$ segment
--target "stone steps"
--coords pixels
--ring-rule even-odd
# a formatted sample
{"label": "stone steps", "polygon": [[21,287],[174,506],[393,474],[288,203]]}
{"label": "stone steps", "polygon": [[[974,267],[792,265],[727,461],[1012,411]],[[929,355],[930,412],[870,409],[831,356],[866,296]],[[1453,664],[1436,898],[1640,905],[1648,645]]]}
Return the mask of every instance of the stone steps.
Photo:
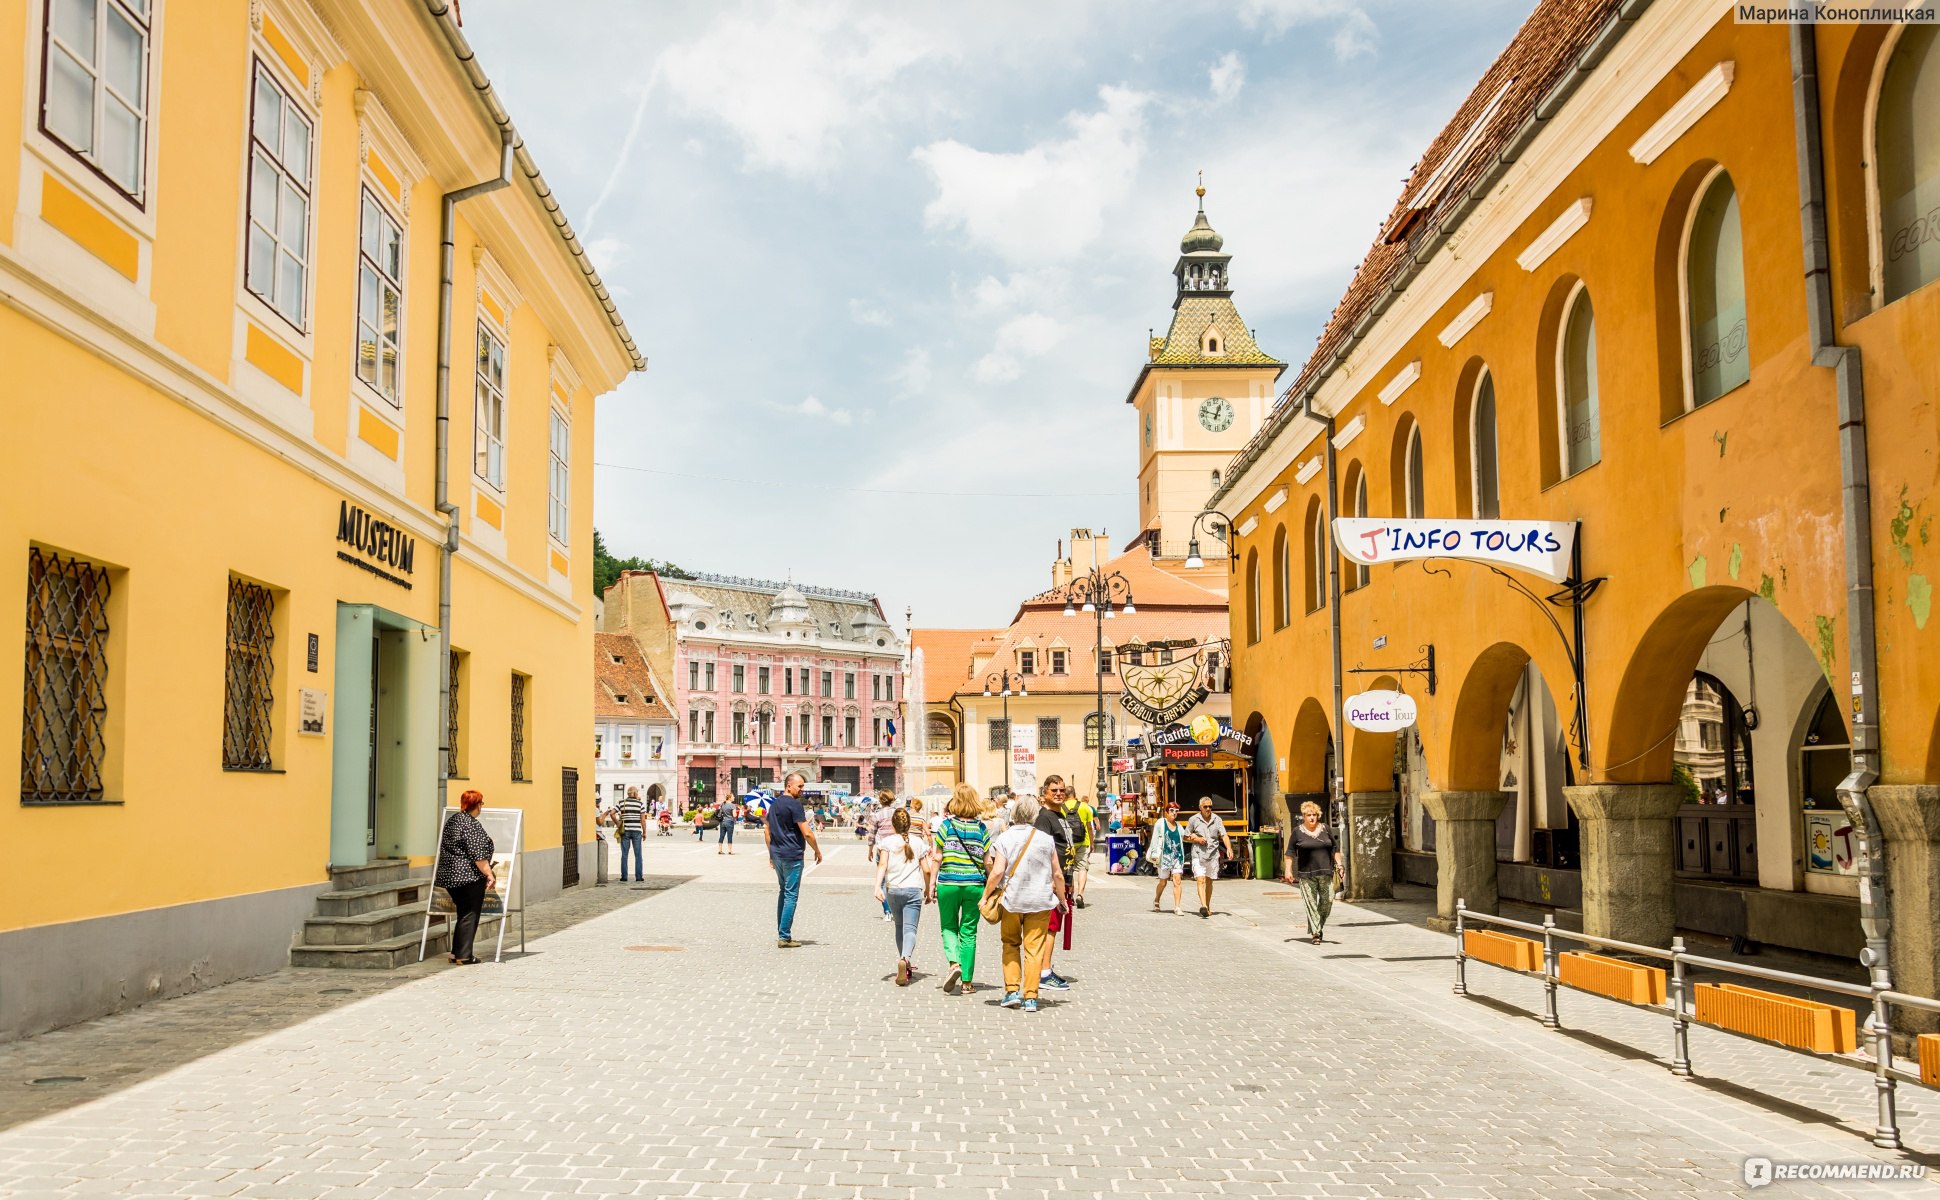
{"label": "stone steps", "polygon": [[[299,944],[291,950],[291,965],[299,967],[388,970],[418,962],[421,926],[415,926],[407,932],[368,944],[333,945],[329,944]],[[481,917],[474,949],[479,958],[489,958],[497,941],[497,926],[501,918],[495,915]],[[426,960],[441,958],[449,951],[450,926],[435,916],[425,951]]]}
{"label": "stone steps", "polygon": [[[317,896],[315,916],[306,919],[289,958],[292,966],[358,969],[390,969],[418,961],[419,942],[424,933],[425,907],[434,886],[427,876],[413,873],[408,861],[392,859],[356,866],[330,869],[332,889]],[[427,958],[447,954],[451,934],[451,916],[433,912],[425,954]],[[497,916],[481,918],[477,943],[482,947],[496,935]]]}

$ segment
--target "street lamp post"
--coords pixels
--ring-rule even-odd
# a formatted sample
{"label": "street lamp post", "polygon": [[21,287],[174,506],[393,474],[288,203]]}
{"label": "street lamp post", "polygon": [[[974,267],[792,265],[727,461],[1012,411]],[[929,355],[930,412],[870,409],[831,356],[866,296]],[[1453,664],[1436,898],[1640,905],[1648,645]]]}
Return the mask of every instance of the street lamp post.
{"label": "street lamp post", "polygon": [[1008,700],[1012,694],[1012,685],[1015,681],[1017,693],[1022,697],[1028,697],[1027,686],[1023,675],[1011,671],[1007,668],[986,677],[983,694],[986,698],[992,697],[994,688],[1001,695],[1003,703],[1003,721],[1005,733],[1004,760],[1004,784],[1006,795],[1011,791],[1011,766],[1010,721],[1008,714]]}
{"label": "street lamp post", "polygon": [[1102,646],[1104,620],[1115,618],[1120,610],[1130,616],[1136,613],[1129,581],[1122,573],[1094,566],[1087,574],[1073,578],[1064,590],[1065,605],[1064,616],[1071,617],[1081,611],[1095,614],[1094,666],[1096,679],[1096,705],[1092,719],[1097,720],[1097,781],[1095,801],[1101,804],[1108,791],[1106,727]]}
{"label": "street lamp post", "polygon": [[773,704],[767,701],[762,701],[755,706],[753,713],[755,723],[758,754],[757,763],[757,781],[762,773],[765,769],[765,740],[767,731],[775,711]]}

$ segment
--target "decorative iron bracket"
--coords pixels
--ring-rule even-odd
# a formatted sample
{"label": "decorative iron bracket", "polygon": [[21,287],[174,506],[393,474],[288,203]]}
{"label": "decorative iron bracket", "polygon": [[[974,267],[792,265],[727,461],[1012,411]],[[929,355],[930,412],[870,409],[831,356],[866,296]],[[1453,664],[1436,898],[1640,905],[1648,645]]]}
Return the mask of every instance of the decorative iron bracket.
{"label": "decorative iron bracket", "polygon": [[1432,643],[1418,648],[1424,657],[1406,666],[1369,668],[1358,665],[1348,669],[1348,673],[1361,674],[1419,674],[1425,676],[1428,696],[1436,695],[1437,675],[1435,647]]}

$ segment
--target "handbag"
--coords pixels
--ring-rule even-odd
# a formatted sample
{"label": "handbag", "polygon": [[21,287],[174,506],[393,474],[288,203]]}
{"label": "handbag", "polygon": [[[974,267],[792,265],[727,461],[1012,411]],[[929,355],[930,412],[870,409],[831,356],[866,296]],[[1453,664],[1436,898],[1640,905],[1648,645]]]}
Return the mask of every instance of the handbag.
{"label": "handbag", "polygon": [[1003,897],[1018,867],[1033,841],[1037,830],[1033,828],[1016,858],[1008,867],[1001,885],[994,892],[987,887],[977,905],[984,921],[988,923],[998,923],[1003,913]]}

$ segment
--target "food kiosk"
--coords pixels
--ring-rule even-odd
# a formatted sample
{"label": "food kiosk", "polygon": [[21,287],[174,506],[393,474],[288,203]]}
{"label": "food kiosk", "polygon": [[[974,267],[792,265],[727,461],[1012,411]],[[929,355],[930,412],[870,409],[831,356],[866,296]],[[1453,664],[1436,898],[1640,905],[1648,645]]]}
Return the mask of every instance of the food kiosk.
{"label": "food kiosk", "polygon": [[1224,874],[1252,876],[1253,868],[1251,836],[1255,831],[1251,824],[1252,738],[1209,715],[1201,715],[1189,726],[1171,726],[1152,735],[1144,769],[1157,810],[1162,813],[1169,802],[1176,802],[1187,817],[1197,812],[1201,797],[1211,797],[1214,811],[1221,817],[1234,848],[1234,856],[1226,862]]}

